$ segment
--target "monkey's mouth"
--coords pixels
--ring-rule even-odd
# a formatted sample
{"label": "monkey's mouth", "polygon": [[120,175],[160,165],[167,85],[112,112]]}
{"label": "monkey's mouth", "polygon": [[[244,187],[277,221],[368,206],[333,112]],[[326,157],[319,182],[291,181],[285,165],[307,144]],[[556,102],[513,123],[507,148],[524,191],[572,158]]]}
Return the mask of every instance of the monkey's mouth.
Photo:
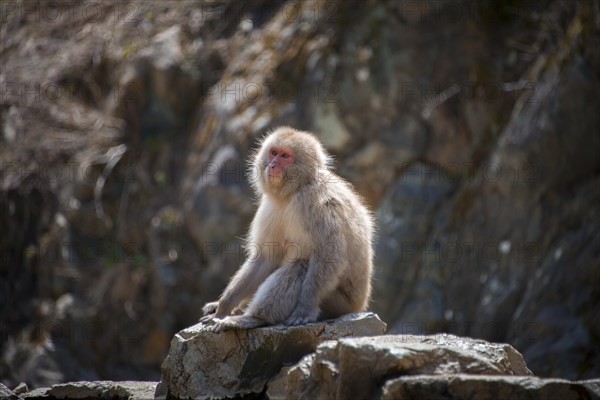
{"label": "monkey's mouth", "polygon": [[275,169],[269,168],[267,167],[265,171],[266,178],[270,180],[274,180],[272,179],[278,180],[283,178],[284,176],[284,170],[282,169]]}
{"label": "monkey's mouth", "polygon": [[266,182],[273,186],[277,186],[278,187],[282,185],[284,181],[284,177],[281,175],[273,175],[267,174],[266,178]]}

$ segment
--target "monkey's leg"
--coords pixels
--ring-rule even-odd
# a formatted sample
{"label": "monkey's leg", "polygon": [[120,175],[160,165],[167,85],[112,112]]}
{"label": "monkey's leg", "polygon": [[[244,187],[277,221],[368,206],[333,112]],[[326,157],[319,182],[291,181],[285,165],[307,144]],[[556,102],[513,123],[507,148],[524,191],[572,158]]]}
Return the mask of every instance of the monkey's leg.
{"label": "monkey's leg", "polygon": [[338,285],[340,280],[340,276],[347,270],[347,264],[341,259],[333,254],[331,260],[336,262],[331,261],[323,254],[317,254],[309,262],[305,278],[303,282],[297,304],[290,316],[285,320],[285,324],[290,326],[301,325],[316,321],[321,313],[320,307],[322,300],[332,293]]}
{"label": "monkey's leg", "polygon": [[238,316],[228,316],[222,319],[213,318],[214,324],[208,328],[212,332],[218,332],[235,329],[249,329],[261,326],[279,324],[286,320],[294,309],[300,294],[307,267],[307,261],[296,261],[280,268],[270,275],[258,289],[255,295],[249,303],[244,315]]}
{"label": "monkey's leg", "polygon": [[319,318],[323,320],[337,318],[348,313],[362,311],[360,306],[354,301],[349,293],[349,288],[345,288],[339,287],[324,298],[321,305],[321,309],[322,311]]}
{"label": "monkey's leg", "polygon": [[256,317],[264,321],[269,325],[275,325],[283,323],[291,314],[295,307],[301,292],[308,265],[307,260],[297,260],[276,270],[258,289],[255,295],[250,302],[244,316],[251,316]]}

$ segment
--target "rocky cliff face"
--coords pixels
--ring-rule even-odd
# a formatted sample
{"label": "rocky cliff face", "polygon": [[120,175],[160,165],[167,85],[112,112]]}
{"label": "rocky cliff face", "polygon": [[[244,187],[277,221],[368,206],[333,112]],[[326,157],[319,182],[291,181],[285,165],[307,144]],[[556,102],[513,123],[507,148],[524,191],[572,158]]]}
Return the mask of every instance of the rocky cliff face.
{"label": "rocky cliff face", "polygon": [[307,1],[140,2],[44,3],[2,2],[0,53],[0,224],[2,352],[0,375],[5,383],[41,386],[68,380],[156,378],[173,333],[197,320],[203,303],[216,297],[241,261],[241,238],[255,209],[244,172],[246,156],[266,129],[282,124],[315,131],[335,157],[337,171],[354,184],[376,213],[379,226],[373,308],[389,323],[390,333],[452,333],[511,343],[521,352],[536,375],[583,379],[600,374],[600,315],[596,305],[600,299],[599,149],[600,33],[597,2],[457,2],[453,1],[323,2]]}

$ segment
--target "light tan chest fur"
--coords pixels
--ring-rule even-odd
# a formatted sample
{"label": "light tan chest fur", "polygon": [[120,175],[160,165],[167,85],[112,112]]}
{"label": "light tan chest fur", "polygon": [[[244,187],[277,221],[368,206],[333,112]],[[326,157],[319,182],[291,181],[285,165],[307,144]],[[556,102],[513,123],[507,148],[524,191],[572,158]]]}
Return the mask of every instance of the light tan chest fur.
{"label": "light tan chest fur", "polygon": [[287,262],[291,262],[297,259],[309,259],[313,245],[310,237],[304,228],[304,223],[296,210],[287,203],[277,202],[265,196],[258,210],[252,227],[253,231],[252,237],[257,238],[255,246],[259,246],[262,250],[260,255],[267,256],[276,263],[281,265]]}

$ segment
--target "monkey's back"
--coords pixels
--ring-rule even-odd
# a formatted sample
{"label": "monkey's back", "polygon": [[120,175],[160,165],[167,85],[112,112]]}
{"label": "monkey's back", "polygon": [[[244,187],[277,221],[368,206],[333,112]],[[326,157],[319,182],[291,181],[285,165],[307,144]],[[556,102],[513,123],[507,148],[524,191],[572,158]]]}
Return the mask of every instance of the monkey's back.
{"label": "monkey's back", "polygon": [[363,203],[350,184],[335,174],[331,173],[322,183],[320,188],[316,191],[319,193],[314,218],[319,218],[326,223],[332,224],[332,228],[337,231],[342,242],[337,249],[331,248],[332,252],[329,260],[335,264],[334,268],[342,268],[343,271],[333,297],[341,297],[347,299],[345,312],[363,311],[367,308],[371,292],[371,281],[373,266],[373,244],[374,226],[372,214]]}

